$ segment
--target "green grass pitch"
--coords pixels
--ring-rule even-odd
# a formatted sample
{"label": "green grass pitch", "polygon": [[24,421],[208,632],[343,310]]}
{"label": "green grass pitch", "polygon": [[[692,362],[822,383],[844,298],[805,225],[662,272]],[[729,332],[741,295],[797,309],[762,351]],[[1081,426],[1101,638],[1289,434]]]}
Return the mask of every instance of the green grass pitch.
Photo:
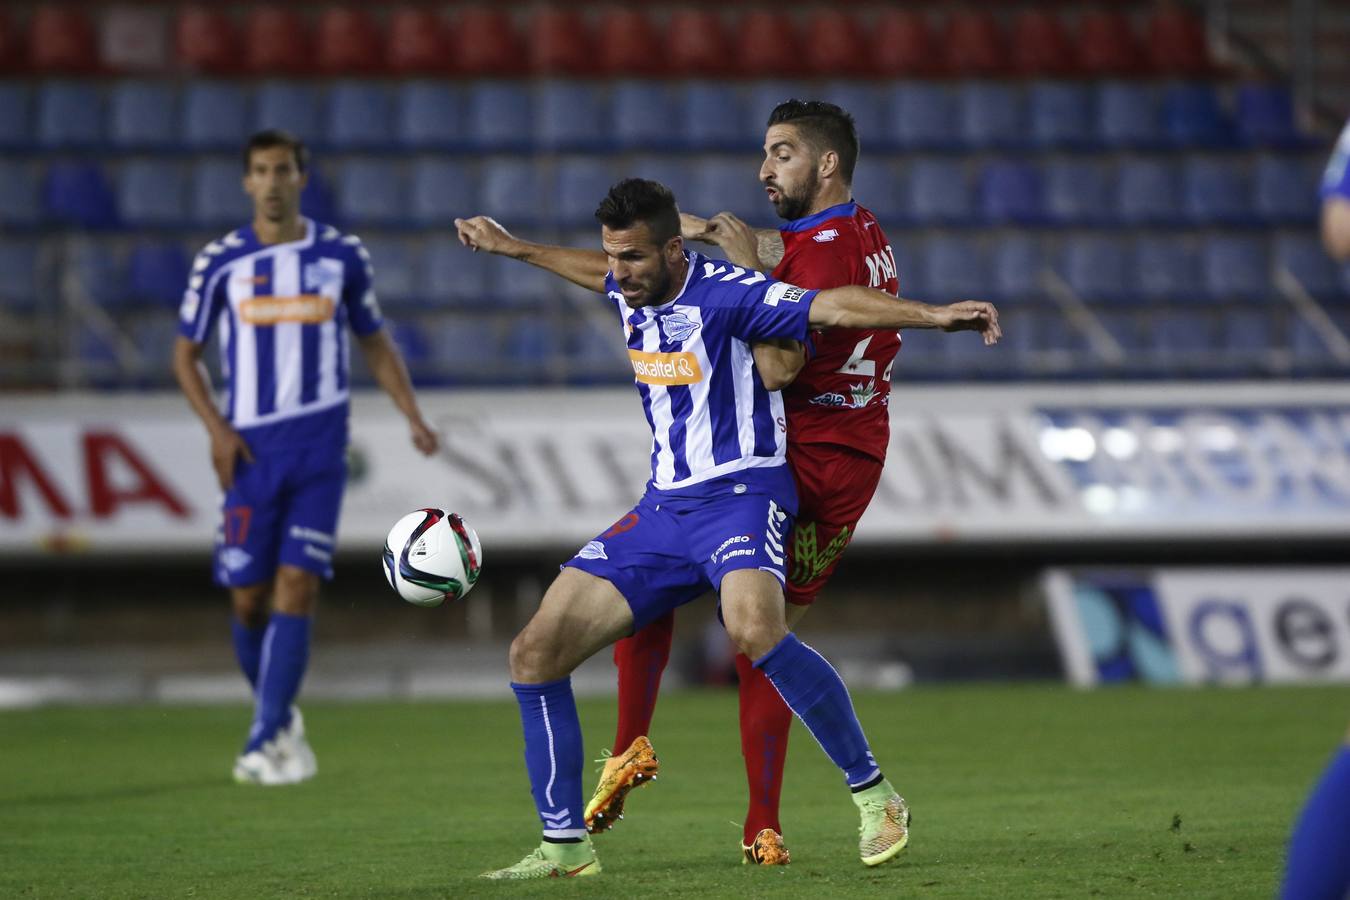
{"label": "green grass pitch", "polygon": [[[626,820],[596,842],[605,870],[599,878],[525,884],[490,884],[474,879],[480,871],[513,863],[537,843],[537,826],[524,775],[516,709],[512,702],[309,704],[305,715],[320,762],[320,777],[303,786],[267,789],[232,785],[227,775],[248,715],[242,707],[57,708],[0,713],[0,898],[291,897],[437,898],[543,896],[866,897],[1270,897],[1275,889],[1290,820],[1347,725],[1344,688],[1074,691],[1054,686],[973,686],[858,695],[856,704],[878,757],[915,812],[911,846],[897,862],[869,871],[856,860],[856,814],[837,773],[800,725],[795,726],[782,812],[794,863],[784,870],[741,866],[738,850],[744,791],[733,692],[676,693],[662,699],[652,737],[664,766],[658,781],[631,796]],[[613,701],[581,703],[589,757],[612,739]]]}

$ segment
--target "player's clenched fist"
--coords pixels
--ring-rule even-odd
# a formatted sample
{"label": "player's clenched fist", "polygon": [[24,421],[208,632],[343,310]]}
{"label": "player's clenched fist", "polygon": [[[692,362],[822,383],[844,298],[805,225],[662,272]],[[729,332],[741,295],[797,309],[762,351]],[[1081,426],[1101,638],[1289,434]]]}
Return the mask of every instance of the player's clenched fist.
{"label": "player's clenched fist", "polygon": [[519,242],[502,226],[489,216],[476,216],[471,218],[454,220],[460,242],[475,251],[482,250],[489,253],[508,255],[511,247]]}

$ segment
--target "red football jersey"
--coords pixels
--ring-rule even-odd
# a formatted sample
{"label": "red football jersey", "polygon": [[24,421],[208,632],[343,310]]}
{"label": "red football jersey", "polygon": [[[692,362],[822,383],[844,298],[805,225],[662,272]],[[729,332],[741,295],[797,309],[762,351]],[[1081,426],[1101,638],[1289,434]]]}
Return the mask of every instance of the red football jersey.
{"label": "red football jersey", "polygon": [[[828,443],[850,447],[884,461],[890,435],[888,409],[892,365],[902,343],[898,331],[836,329],[811,332],[814,352],[794,382],[783,393],[788,420],[789,443]],[[899,287],[893,251],[872,212],[851,201],[786,224],[780,230],[785,247],[783,258],[772,273],[774,278],[805,288],[820,289],[850,285],[868,286],[898,295]]]}

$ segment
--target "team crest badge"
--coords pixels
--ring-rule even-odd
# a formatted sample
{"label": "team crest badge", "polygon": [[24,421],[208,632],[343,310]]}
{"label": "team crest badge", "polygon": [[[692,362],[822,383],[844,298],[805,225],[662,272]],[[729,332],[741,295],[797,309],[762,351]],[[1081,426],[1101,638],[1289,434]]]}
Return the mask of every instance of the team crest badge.
{"label": "team crest badge", "polygon": [[672,343],[681,343],[686,340],[700,327],[700,323],[695,322],[682,313],[675,313],[662,318],[661,325],[664,334],[667,340]]}

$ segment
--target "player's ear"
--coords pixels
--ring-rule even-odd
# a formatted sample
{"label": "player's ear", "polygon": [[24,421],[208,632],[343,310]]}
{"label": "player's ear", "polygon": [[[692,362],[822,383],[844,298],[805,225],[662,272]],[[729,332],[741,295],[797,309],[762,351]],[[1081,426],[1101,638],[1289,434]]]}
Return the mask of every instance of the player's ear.
{"label": "player's ear", "polygon": [[822,155],[818,163],[818,173],[820,177],[827,177],[837,173],[839,168],[839,156],[837,152],[833,150],[827,150]]}
{"label": "player's ear", "polygon": [[681,235],[676,235],[667,241],[664,248],[664,253],[668,262],[674,264],[683,253],[683,239]]}

